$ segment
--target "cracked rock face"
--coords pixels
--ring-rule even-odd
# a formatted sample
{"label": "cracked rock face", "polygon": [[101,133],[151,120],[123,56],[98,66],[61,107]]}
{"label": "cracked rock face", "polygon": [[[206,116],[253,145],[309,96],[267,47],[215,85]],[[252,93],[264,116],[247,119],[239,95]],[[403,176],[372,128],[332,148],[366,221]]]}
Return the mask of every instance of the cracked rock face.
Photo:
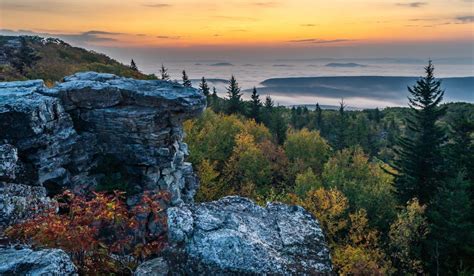
{"label": "cracked rock face", "polygon": [[283,275],[292,274],[307,274],[330,273],[332,269],[329,252],[322,230],[317,220],[301,207],[274,203],[270,203],[264,208],[259,206],[247,199],[240,197],[226,197],[217,201],[192,205],[184,205],[168,209],[169,242],[175,247],[175,252],[168,255],[172,272],[193,274],[225,273],[276,274]]}
{"label": "cracked rock face", "polygon": [[146,81],[123,78],[110,74],[103,74],[92,72],[84,72],[67,77],[53,88],[46,88],[41,80],[0,83],[0,168],[0,181],[46,187],[49,195],[54,195],[66,187],[82,194],[95,189],[105,181],[127,183],[130,194],[139,194],[145,191],[157,191],[166,190],[171,193],[172,204],[191,202],[198,184],[190,164],[183,161],[188,154],[187,145],[183,143],[182,121],[200,114],[206,105],[205,96],[196,89],[183,87],[179,84],[157,80]]}
{"label": "cracked rock face", "polygon": [[77,269],[65,252],[59,249],[47,249],[36,251],[27,248],[23,249],[5,248],[0,248],[0,275],[77,275]]}

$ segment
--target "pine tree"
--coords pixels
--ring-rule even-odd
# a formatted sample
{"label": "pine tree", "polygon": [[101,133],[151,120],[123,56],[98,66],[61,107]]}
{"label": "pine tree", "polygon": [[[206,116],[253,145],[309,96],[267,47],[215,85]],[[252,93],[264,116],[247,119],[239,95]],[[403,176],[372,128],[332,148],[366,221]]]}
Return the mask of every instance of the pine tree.
{"label": "pine tree", "polygon": [[211,96],[211,102],[210,104],[215,113],[220,111],[219,102],[219,98],[217,94],[217,91],[215,87],[213,87],[213,92]]}
{"label": "pine tree", "polygon": [[170,77],[168,73],[168,69],[162,64],[160,70],[161,80],[169,81],[170,79]]}
{"label": "pine tree", "polygon": [[274,106],[274,103],[272,99],[269,95],[267,95],[265,101],[265,105],[264,103],[265,108],[269,111],[271,111]]}
{"label": "pine tree", "polygon": [[187,75],[185,70],[183,70],[182,73],[183,86],[186,87],[191,87],[192,85],[192,84]]}
{"label": "pine tree", "polygon": [[241,97],[242,97],[241,91],[236,80],[234,76],[232,76],[230,80],[230,83],[228,88],[227,89],[228,100],[227,105],[227,112],[228,114],[232,114],[241,113],[242,109],[242,101]]}
{"label": "pine tree", "polygon": [[298,126],[298,121],[301,119],[297,112],[297,108],[294,106],[292,106],[290,116],[290,122],[292,126],[294,129],[298,129],[297,124]]}
{"label": "pine tree", "polygon": [[133,71],[137,71],[137,72],[139,71],[137,66],[134,60],[132,58],[131,62],[130,67]]}
{"label": "pine tree", "polygon": [[438,107],[443,98],[444,91],[440,89],[441,82],[435,79],[433,74],[434,68],[430,60],[428,67],[425,66],[426,76],[417,81],[416,85],[407,88],[410,94],[409,101],[410,115],[407,119],[407,135],[399,139],[398,146],[395,150],[397,157],[393,165],[397,169],[396,186],[401,204],[405,202],[416,196],[422,204],[429,203],[441,185],[443,176],[442,167],[443,160],[441,154],[441,145],[445,140],[445,136],[443,132],[436,124],[438,120],[445,112],[445,108]]}
{"label": "pine tree", "polygon": [[450,141],[449,145],[446,148],[446,154],[448,158],[449,171],[452,172],[464,171],[468,180],[471,181],[473,201],[474,203],[474,121],[471,114],[467,112],[462,112],[456,115],[449,127],[450,127],[449,137]]}
{"label": "pine tree", "polygon": [[320,107],[319,103],[316,103],[315,114],[316,112],[315,124],[316,122],[316,129],[320,131],[321,134],[323,130],[323,126],[322,109]]}
{"label": "pine tree", "polygon": [[257,91],[256,87],[254,87],[253,90],[251,97],[251,106],[250,117],[254,119],[256,120],[254,121],[260,122],[260,109],[262,105],[259,95]]}
{"label": "pine tree", "polygon": [[341,100],[339,109],[338,114],[338,123],[336,133],[336,145],[335,145],[338,150],[340,150],[347,147],[347,120],[345,110],[345,105],[343,100]]}
{"label": "pine tree", "polygon": [[210,89],[205,78],[206,77],[202,77],[201,82],[199,86],[203,93],[206,97],[207,99],[210,95]]}
{"label": "pine tree", "polygon": [[271,117],[270,128],[271,132],[275,135],[276,140],[278,144],[283,145],[286,139],[286,135],[288,128],[287,124],[281,113],[276,108],[276,110],[272,112]]}

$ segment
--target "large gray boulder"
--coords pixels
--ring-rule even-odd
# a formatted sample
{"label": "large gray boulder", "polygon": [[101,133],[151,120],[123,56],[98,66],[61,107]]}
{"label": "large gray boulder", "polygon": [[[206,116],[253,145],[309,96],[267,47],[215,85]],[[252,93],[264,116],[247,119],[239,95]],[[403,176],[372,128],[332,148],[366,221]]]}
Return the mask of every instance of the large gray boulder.
{"label": "large gray boulder", "polygon": [[5,248],[0,248],[0,275],[70,275],[77,275],[77,269],[67,254],[63,251],[59,249],[48,249],[36,251],[27,248],[23,249]]}
{"label": "large gray boulder", "polygon": [[322,230],[317,220],[301,207],[269,202],[266,207],[260,207],[250,200],[245,198],[233,196],[223,198],[217,201],[192,205],[185,205],[169,208],[168,213],[169,241],[173,248],[170,253],[165,255],[172,272],[178,274],[269,274],[286,275],[291,274],[308,275],[324,273],[330,273],[332,269],[329,250]]}

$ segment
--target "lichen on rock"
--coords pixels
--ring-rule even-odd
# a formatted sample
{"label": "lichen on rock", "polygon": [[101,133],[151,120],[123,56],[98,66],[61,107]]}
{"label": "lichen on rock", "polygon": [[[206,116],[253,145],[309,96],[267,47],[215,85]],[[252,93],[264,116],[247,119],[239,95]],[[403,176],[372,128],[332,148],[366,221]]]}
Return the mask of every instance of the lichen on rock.
{"label": "lichen on rock", "polygon": [[168,209],[168,237],[172,248],[167,256],[171,270],[177,273],[209,275],[214,273],[257,274],[286,275],[293,274],[308,275],[322,273],[330,273],[332,269],[329,252],[323,232],[317,220],[301,207],[269,202],[266,207],[261,207],[248,199],[232,195],[213,202],[176,206]]}
{"label": "lichen on rock", "polygon": [[77,269],[67,254],[63,251],[59,249],[47,249],[34,251],[34,250],[27,248],[20,249],[10,248],[0,248],[0,275],[77,275]]}

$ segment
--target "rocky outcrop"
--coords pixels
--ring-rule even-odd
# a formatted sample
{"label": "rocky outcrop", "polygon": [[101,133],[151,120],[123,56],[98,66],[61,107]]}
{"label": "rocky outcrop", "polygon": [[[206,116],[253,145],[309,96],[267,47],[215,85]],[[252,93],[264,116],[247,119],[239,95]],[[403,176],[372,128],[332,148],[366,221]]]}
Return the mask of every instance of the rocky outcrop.
{"label": "rocky outcrop", "polygon": [[[53,88],[46,88],[42,81],[6,82],[0,84],[0,181],[45,187],[49,195],[53,195],[66,188],[82,193],[116,183],[126,183],[129,194],[138,194],[144,191],[168,190],[172,195],[172,204],[192,202],[197,184],[191,165],[183,160],[188,154],[187,147],[183,142],[182,121],[199,114],[205,106],[205,97],[196,89],[184,87],[174,83],[156,80],[145,81],[123,78],[110,74],[101,74],[93,72],[86,72],[67,77]],[[133,198],[129,201],[133,204]]]}
{"label": "rocky outcrop", "polygon": [[29,249],[0,248],[0,275],[77,275],[77,269],[68,256],[64,251],[57,249],[48,249],[36,251]]}
{"label": "rocky outcrop", "polygon": [[[52,88],[45,87],[42,81],[32,81],[0,83],[0,229],[29,217],[51,203],[49,197],[66,188],[84,194],[99,188],[111,188],[120,183],[128,192],[127,203],[132,206],[137,204],[138,195],[146,191],[168,191],[171,195],[171,207],[167,210],[169,247],[160,258],[144,262],[136,271],[136,275],[187,274],[269,274],[273,275],[330,273],[332,268],[328,249],[319,223],[301,207],[270,203],[264,209],[247,199],[239,197],[227,197],[211,203],[192,204],[198,183],[190,163],[184,162],[189,150],[183,142],[182,120],[198,115],[205,107],[205,97],[197,90],[174,83],[157,80],[144,81],[118,77],[114,75],[85,72],[68,77]],[[58,250],[0,249],[0,274],[47,274],[60,275],[74,273],[75,269],[62,251]],[[149,231],[157,236],[166,230],[154,225]]]}
{"label": "rocky outcrop", "polygon": [[325,273],[330,273],[332,269],[329,252],[322,230],[317,220],[309,213],[299,206],[290,206],[278,203],[270,203],[264,208],[257,205],[248,199],[237,197],[226,197],[217,201],[192,205],[184,205],[168,209],[169,242],[173,246],[170,253],[165,256],[172,272],[178,274],[200,274],[204,275],[225,273],[244,274],[266,274],[287,275],[292,274],[307,275]]}

